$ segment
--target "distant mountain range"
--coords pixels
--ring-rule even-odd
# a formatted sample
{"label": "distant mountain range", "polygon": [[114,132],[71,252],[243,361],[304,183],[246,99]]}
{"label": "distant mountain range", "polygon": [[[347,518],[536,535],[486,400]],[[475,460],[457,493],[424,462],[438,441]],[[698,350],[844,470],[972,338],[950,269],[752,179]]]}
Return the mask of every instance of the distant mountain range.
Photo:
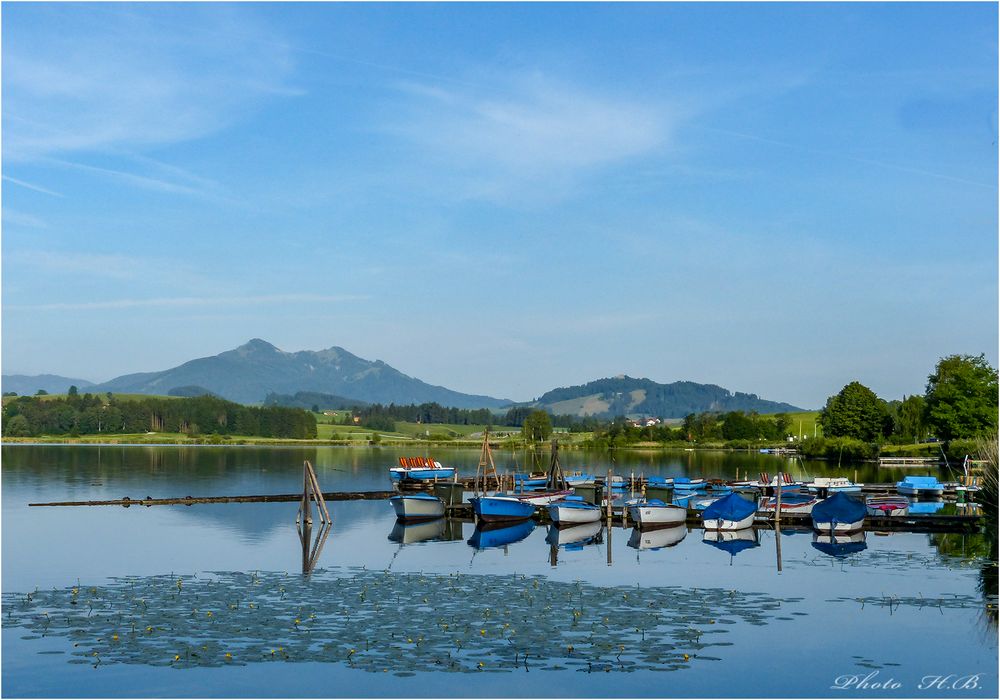
{"label": "distant mountain range", "polygon": [[20,395],[35,395],[40,389],[52,394],[66,394],[70,386],[76,386],[80,390],[91,387],[93,383],[86,380],[71,378],[48,374],[30,376],[18,374],[5,375],[0,380],[3,392],[14,392]]}
{"label": "distant mountain range", "polygon": [[765,400],[756,395],[729,391],[719,386],[680,381],[667,384],[624,376],[597,380],[582,385],[553,389],[531,402],[515,404],[511,400],[458,392],[413,378],[378,360],[364,360],[339,347],[318,351],[286,352],[263,340],[254,339],[239,347],[213,356],[195,359],[164,371],[124,375],[100,384],[52,375],[3,375],[2,388],[25,396],[43,388],[50,393],[65,393],[70,385],[76,385],[81,391],[191,396],[209,393],[244,404],[274,403],[328,408],[375,403],[415,404],[435,402],[449,407],[503,409],[512,405],[539,407],[556,414],[610,418],[618,415],[675,418],[706,411],[755,411],[761,414],[801,410],[789,404]]}
{"label": "distant mountain range", "polygon": [[611,418],[616,416],[678,418],[694,413],[709,411],[755,411],[762,414],[799,411],[803,410],[789,404],[760,399],[757,395],[731,391],[715,385],[681,381],[665,384],[642,378],[622,376],[597,380],[581,385],[555,389],[524,405],[542,408],[554,414],[565,414]]}
{"label": "distant mountain range", "polygon": [[379,360],[371,361],[360,358],[339,347],[318,351],[286,352],[261,339],[254,339],[239,347],[214,356],[196,359],[163,371],[125,375],[91,387],[91,391],[164,395],[179,387],[194,387],[240,403],[262,403],[269,394],[294,394],[301,391],[325,393],[369,403],[375,402],[403,404],[433,402],[461,408],[498,408],[512,402],[487,396],[466,394],[429,384],[404,374]]}

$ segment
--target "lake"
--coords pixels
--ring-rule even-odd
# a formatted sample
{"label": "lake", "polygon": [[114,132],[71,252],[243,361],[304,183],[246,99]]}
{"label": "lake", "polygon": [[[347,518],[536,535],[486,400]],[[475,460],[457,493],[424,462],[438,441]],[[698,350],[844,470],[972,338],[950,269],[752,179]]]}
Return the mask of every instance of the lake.
{"label": "lake", "polygon": [[[781,530],[779,555],[774,531],[760,530],[751,541],[707,542],[698,528],[647,534],[617,527],[573,534],[535,525],[477,534],[472,523],[453,522],[399,529],[386,501],[329,502],[334,522],[328,532],[315,525],[304,548],[295,524],[296,503],[66,508],[28,508],[30,502],[97,499],[290,493],[301,489],[303,459],[313,461],[323,490],[388,490],[387,468],[411,452],[398,448],[31,446],[2,447],[3,695],[14,697],[513,697],[536,696],[581,697],[996,697],[998,689],[996,607],[988,611],[984,589],[995,593],[996,543],[980,535],[872,533],[844,548],[830,548],[808,531]],[[795,476],[854,475],[854,469],[751,453],[639,451],[614,454],[616,474],[716,476],[788,470]],[[563,467],[603,473],[612,466],[609,456],[561,451]],[[467,475],[474,474],[479,450],[433,449],[431,455]],[[861,481],[896,482],[902,473],[867,465],[857,471]],[[532,466],[530,456],[497,451],[500,470]],[[311,575],[301,572],[320,544]]]}

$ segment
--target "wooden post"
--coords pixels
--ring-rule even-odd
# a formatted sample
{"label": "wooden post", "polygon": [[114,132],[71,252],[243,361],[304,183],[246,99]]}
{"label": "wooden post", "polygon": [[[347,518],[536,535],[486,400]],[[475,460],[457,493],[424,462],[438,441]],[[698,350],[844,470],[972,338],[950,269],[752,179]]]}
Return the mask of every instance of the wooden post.
{"label": "wooden post", "polygon": [[[606,515],[609,522],[609,530],[610,528],[610,523],[612,516],[612,473],[610,468],[607,473],[606,481],[604,491],[605,491],[606,507]],[[610,556],[610,549],[609,551],[609,558]]]}
{"label": "wooden post", "polygon": [[610,506],[609,509],[609,514],[607,532],[607,565],[610,566],[612,565],[612,532],[610,514]]}
{"label": "wooden post", "polygon": [[302,500],[300,508],[300,514],[304,525],[311,526],[312,522],[310,499],[310,483],[308,475],[308,471],[304,468],[303,475],[303,491]]}

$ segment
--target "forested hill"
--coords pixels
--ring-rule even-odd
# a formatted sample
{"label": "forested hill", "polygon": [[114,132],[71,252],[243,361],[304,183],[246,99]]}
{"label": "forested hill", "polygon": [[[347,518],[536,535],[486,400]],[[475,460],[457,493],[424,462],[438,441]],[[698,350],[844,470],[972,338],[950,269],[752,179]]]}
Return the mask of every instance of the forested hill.
{"label": "forested hill", "polygon": [[803,410],[789,404],[762,399],[755,394],[732,392],[720,386],[684,381],[662,384],[648,379],[621,376],[597,380],[582,385],[553,389],[529,404],[548,410],[552,413],[609,418],[622,415],[632,417],[645,416],[667,418],[682,418],[690,414],[709,412],[745,411],[766,414]]}
{"label": "forested hill", "polygon": [[254,339],[239,347],[213,356],[192,360],[171,369],[122,376],[88,390],[96,392],[166,394],[177,387],[196,386],[224,398],[242,403],[261,403],[270,393],[292,395],[298,392],[316,392],[344,397],[367,403],[404,404],[431,402],[462,408],[497,408],[511,402],[487,396],[464,394],[408,376],[379,360],[371,361],[358,357],[338,346],[319,351],[285,352],[261,339]]}

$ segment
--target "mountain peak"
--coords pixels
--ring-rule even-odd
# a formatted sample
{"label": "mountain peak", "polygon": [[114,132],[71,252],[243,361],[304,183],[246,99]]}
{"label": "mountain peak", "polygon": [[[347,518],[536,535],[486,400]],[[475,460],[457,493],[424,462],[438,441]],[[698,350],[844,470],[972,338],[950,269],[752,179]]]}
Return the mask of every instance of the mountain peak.
{"label": "mountain peak", "polygon": [[270,343],[259,338],[252,338],[246,343],[235,349],[238,351],[280,351],[277,347]]}

